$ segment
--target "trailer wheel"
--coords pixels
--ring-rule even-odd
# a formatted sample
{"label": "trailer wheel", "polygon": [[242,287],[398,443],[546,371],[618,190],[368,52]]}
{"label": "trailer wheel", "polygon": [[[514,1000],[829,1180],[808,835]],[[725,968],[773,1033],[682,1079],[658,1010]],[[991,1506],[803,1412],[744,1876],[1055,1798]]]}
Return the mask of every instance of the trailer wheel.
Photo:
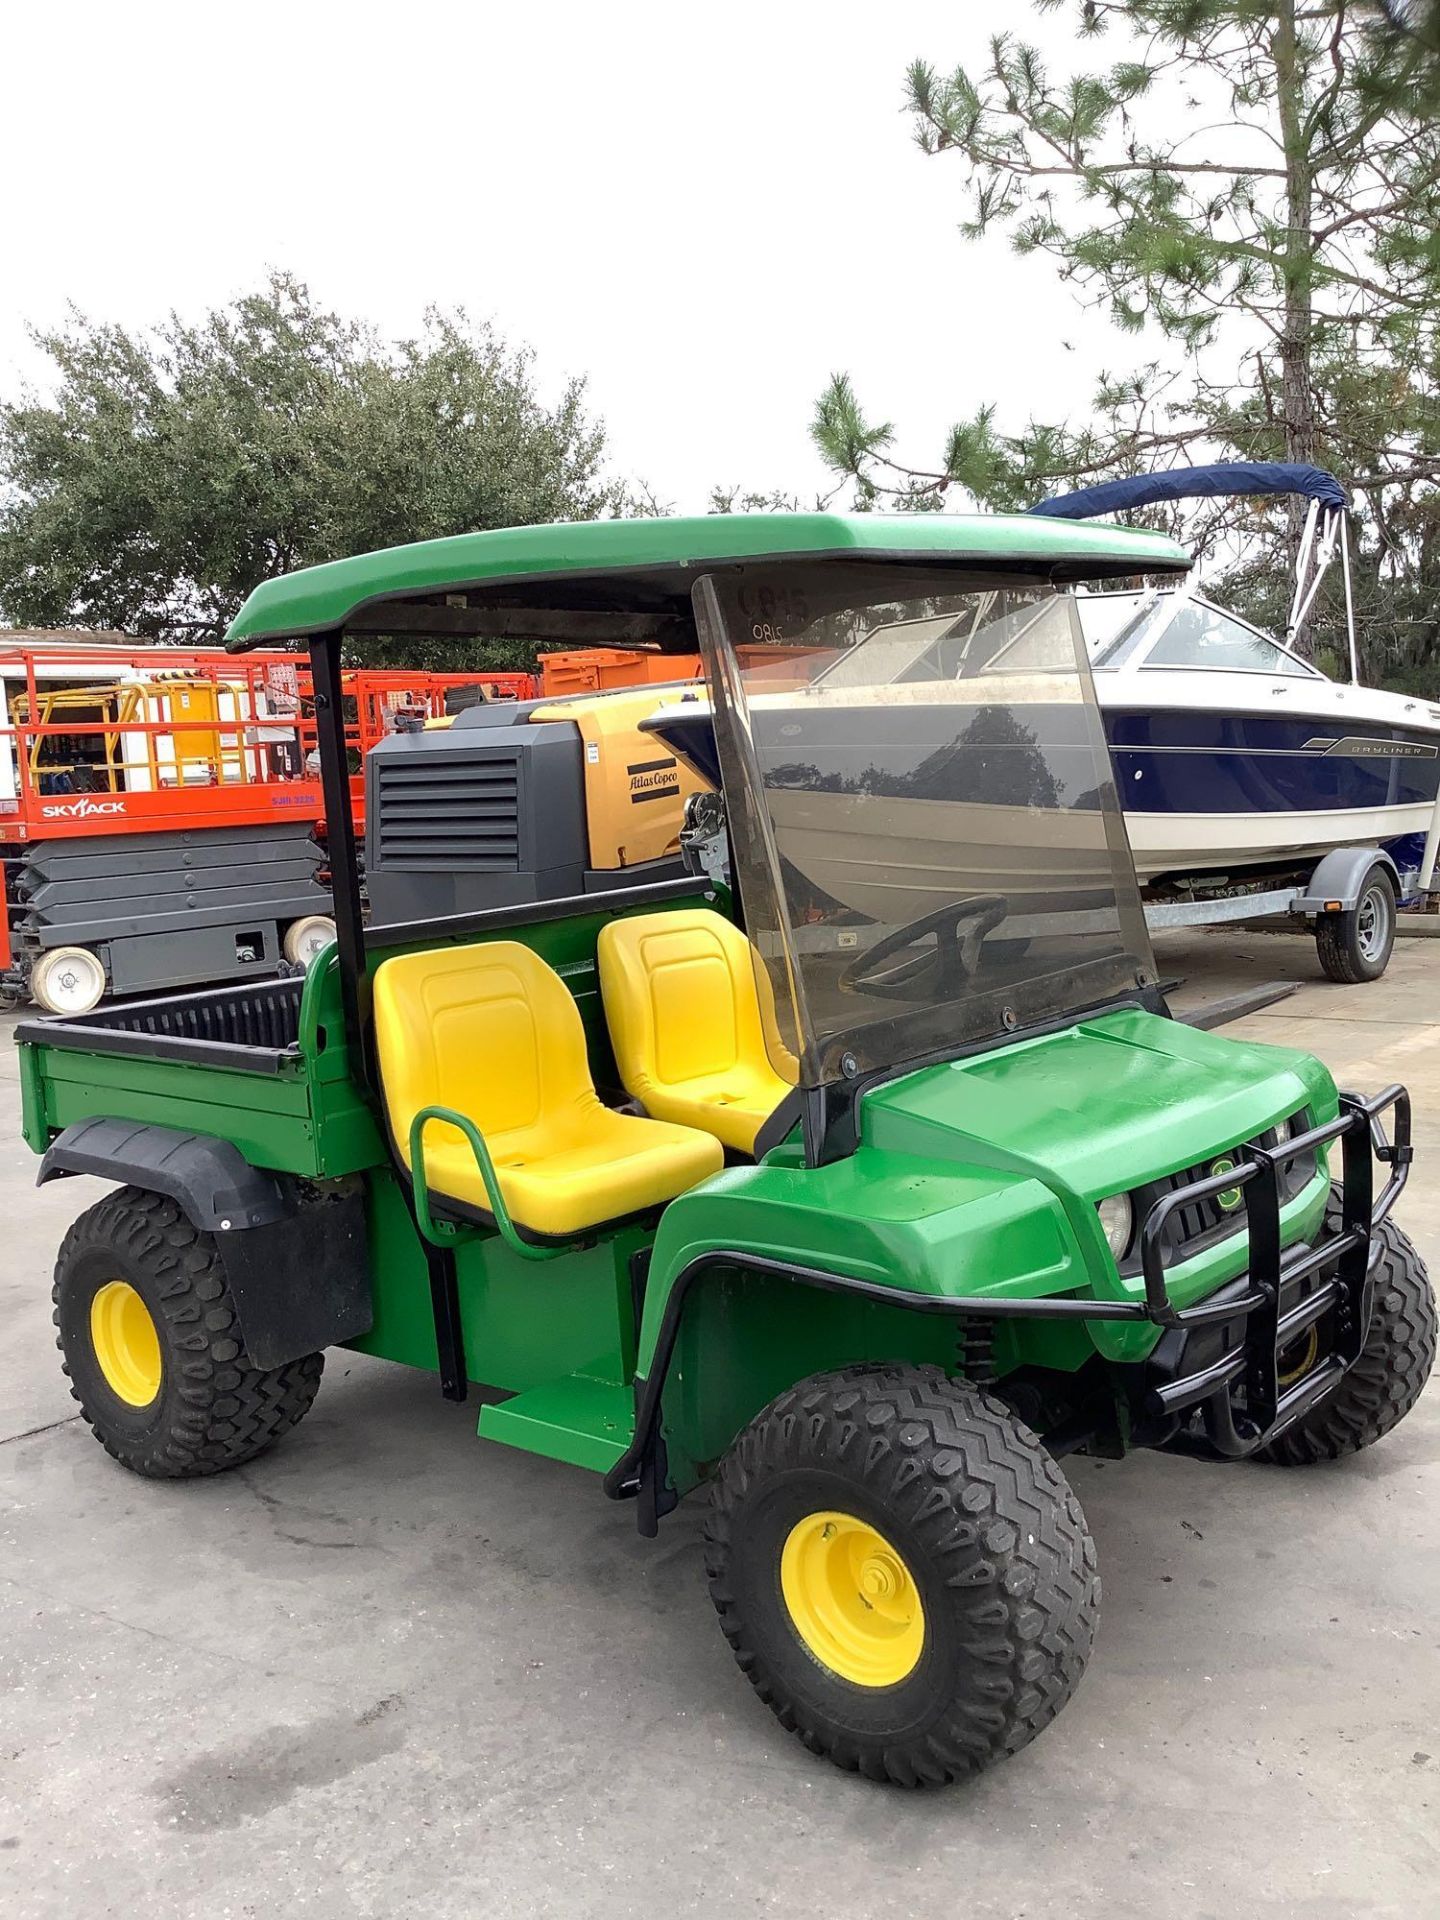
{"label": "trailer wheel", "polygon": [[1053,1719],[1077,1687],[1091,1650],[1101,1595],[1093,1545],[1079,1503],[1041,1443],[999,1401],[932,1368],[884,1365],[816,1375],[778,1397],[745,1428],[720,1466],[706,1530],[706,1567],[712,1599],[739,1666],[781,1723],[812,1751],[866,1777],[914,1787],[960,1781],[1024,1746]]}
{"label": "trailer wheel", "polygon": [[61,1245],[53,1286],[54,1320],[71,1390],[95,1436],[112,1456],[134,1472],[157,1479],[205,1476],[249,1461],[296,1425],[314,1402],[324,1362],[319,1352],[266,1371],[255,1367],[244,1350],[216,1238],[195,1228],[173,1200],[146,1190],[123,1186],[79,1217]]}
{"label": "trailer wheel", "polygon": [[[1409,1237],[1389,1219],[1375,1233],[1374,1296],[1369,1334],[1359,1359],[1335,1386],[1304,1417],[1259,1452],[1259,1458],[1281,1466],[1301,1466],[1339,1459],[1372,1445],[1395,1427],[1414,1406],[1433,1368],[1437,1345],[1437,1304],[1425,1264]],[[1323,1357],[1324,1341],[1317,1335],[1290,1358],[1295,1380]]]}
{"label": "trailer wheel", "polygon": [[292,965],[306,967],[336,939],[336,924],[330,916],[310,915],[291,923],[284,933],[282,944],[284,956]]}
{"label": "trailer wheel", "polygon": [[1387,869],[1377,864],[1366,876],[1355,908],[1349,912],[1317,915],[1315,933],[1319,962],[1328,978],[1346,985],[1379,979],[1388,965],[1395,939],[1397,899],[1394,883]]}
{"label": "trailer wheel", "polygon": [[30,996],[45,1011],[52,1014],[78,1015],[93,1010],[106,992],[107,980],[103,963],[93,951],[82,947],[60,947],[45,952],[33,965],[29,979]]}

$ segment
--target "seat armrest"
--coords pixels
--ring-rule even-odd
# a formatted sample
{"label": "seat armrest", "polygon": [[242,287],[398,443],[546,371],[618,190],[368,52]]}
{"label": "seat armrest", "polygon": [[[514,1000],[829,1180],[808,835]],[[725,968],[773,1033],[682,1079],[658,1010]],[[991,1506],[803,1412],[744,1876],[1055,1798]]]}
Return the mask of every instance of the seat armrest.
{"label": "seat armrest", "polygon": [[438,1120],[456,1128],[465,1136],[484,1184],[491,1211],[501,1237],[512,1250],[525,1259],[539,1261],[552,1259],[568,1250],[562,1247],[537,1247],[523,1240],[511,1219],[486,1142],[479,1128],[466,1116],[441,1105],[429,1105],[416,1112],[409,1129],[409,1148],[416,1219],[423,1237],[438,1248],[453,1246],[453,1234],[443,1233],[433,1217],[424,1160],[424,1129]]}

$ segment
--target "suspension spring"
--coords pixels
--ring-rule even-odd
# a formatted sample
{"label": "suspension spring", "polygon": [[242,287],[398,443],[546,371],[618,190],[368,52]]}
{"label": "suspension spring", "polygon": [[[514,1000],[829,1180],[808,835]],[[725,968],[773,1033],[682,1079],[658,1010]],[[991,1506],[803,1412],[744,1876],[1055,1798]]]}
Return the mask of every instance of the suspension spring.
{"label": "suspension spring", "polygon": [[961,1321],[958,1332],[958,1368],[966,1379],[977,1385],[992,1385],[997,1379],[994,1356],[995,1322],[988,1318],[968,1317]]}

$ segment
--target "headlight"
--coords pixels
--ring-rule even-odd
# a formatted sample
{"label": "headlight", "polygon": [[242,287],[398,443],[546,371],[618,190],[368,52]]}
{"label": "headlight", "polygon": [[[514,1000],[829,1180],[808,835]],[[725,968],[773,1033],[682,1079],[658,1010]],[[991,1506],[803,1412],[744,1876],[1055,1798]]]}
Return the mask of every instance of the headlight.
{"label": "headlight", "polygon": [[1110,1251],[1117,1262],[1123,1257],[1129,1246],[1133,1229],[1133,1207],[1129,1195],[1123,1193],[1106,1197],[1097,1203],[1097,1209]]}

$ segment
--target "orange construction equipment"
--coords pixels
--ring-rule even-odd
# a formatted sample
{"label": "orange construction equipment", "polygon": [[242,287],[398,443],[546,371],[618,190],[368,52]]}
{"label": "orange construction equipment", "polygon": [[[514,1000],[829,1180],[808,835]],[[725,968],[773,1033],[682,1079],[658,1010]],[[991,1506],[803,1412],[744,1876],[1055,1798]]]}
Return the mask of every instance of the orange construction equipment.
{"label": "orange construction equipment", "polygon": [[[702,679],[703,667],[698,653],[667,653],[651,648],[624,649],[594,648],[541,654],[536,662],[540,696],[546,698],[607,691],[634,686],[686,683]],[[786,662],[801,657],[803,650],[768,644],[762,647],[737,647],[742,664],[750,664],[750,656],[777,672]]]}
{"label": "orange construction equipment", "polygon": [[[309,663],[282,652],[237,657],[216,649],[85,643],[83,635],[38,645],[31,637],[8,645],[0,632],[0,872],[0,991],[13,999],[32,995],[51,1011],[82,1012],[105,994],[271,973],[308,957],[332,932],[315,831],[322,808]],[[532,675],[356,668],[342,679],[355,805],[363,809],[363,757],[378,740],[482,700],[528,699],[537,689]]]}
{"label": "orange construction equipment", "polygon": [[567,695],[609,691],[624,687],[691,681],[701,677],[701,662],[697,654],[669,654],[647,649],[627,650],[601,647],[541,654],[536,662],[540,696],[549,699]]}
{"label": "orange construction equipment", "polygon": [[[165,647],[66,647],[62,653],[26,645],[6,647],[0,633],[0,843],[92,834],[227,825],[320,810],[319,783],[314,764],[314,708],[308,666],[287,653],[255,654],[239,659],[222,651]],[[398,728],[453,711],[477,698],[511,700],[535,695],[535,676],[518,673],[431,673],[417,670],[360,668],[343,675],[356,801],[364,806],[359,761],[375,742]]]}

